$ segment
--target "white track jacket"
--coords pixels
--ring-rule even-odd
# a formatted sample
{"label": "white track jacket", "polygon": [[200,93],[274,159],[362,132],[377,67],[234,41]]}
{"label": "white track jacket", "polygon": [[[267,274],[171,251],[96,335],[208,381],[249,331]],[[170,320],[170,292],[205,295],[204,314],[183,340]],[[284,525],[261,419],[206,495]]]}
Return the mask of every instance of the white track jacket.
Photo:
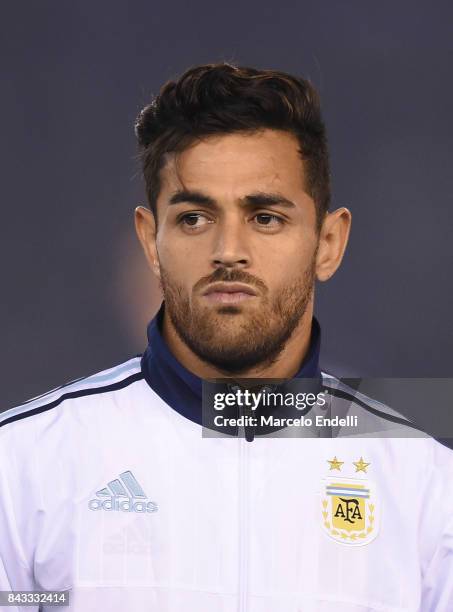
{"label": "white track jacket", "polygon": [[[0,414],[0,590],[70,590],[70,610],[85,612],[453,612],[453,452],[430,438],[304,438],[256,437],[252,443],[237,437],[202,437],[201,427],[172,409],[150,387],[142,375],[139,357],[116,367],[65,386]],[[323,373],[323,383],[329,388],[339,381]],[[34,606],[4,608],[10,610],[39,610]]]}

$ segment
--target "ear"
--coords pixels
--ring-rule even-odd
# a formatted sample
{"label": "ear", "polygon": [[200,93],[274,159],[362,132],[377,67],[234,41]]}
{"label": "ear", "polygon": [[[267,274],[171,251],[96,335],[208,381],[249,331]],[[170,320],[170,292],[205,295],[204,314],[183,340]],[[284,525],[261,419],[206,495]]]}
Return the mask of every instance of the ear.
{"label": "ear", "polygon": [[320,231],[318,251],[316,259],[316,276],[319,281],[326,281],[334,274],[340,265],[348,241],[352,218],[351,212],[347,208],[343,207],[325,215]]}
{"label": "ear", "polygon": [[154,216],[150,209],[140,206],[135,208],[134,216],[136,232],[144,252],[149,265],[158,279],[160,280],[160,270],[156,242],[156,225]]}

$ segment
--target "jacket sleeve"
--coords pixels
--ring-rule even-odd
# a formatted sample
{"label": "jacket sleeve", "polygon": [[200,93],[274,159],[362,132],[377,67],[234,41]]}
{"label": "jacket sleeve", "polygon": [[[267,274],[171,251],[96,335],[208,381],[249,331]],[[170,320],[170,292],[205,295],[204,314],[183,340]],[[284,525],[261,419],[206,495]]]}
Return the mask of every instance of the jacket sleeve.
{"label": "jacket sleeve", "polygon": [[[23,535],[20,525],[22,517],[26,518],[20,506],[27,503],[25,488],[21,480],[21,468],[9,432],[0,429],[0,591],[34,590],[34,583],[31,559],[27,559],[27,553],[24,546]],[[13,606],[6,608],[12,612],[25,609]],[[28,611],[38,610],[38,607],[27,606]]]}
{"label": "jacket sleeve", "polygon": [[427,491],[430,501],[426,500],[426,509],[424,525],[426,532],[437,534],[430,549],[428,559],[422,570],[423,579],[421,612],[453,612],[453,451],[439,445],[435,447],[432,477],[430,485]]}
{"label": "jacket sleeve", "polygon": [[453,609],[453,520],[451,520],[444,530],[435,551],[424,578],[421,610],[424,612],[451,612]]}

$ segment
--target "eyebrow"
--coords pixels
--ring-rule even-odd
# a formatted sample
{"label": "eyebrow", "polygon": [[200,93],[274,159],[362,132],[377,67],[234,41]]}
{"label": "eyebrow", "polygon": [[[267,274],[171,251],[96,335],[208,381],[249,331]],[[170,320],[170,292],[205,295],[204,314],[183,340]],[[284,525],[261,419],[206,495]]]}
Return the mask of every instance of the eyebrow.
{"label": "eyebrow", "polygon": [[[295,203],[278,193],[269,193],[260,191],[247,195],[240,199],[240,203],[244,206],[256,207],[263,206],[280,205],[293,208],[296,206]],[[215,199],[202,193],[197,191],[181,190],[173,194],[169,201],[169,205],[184,203],[198,204],[204,206],[214,208],[218,205]]]}

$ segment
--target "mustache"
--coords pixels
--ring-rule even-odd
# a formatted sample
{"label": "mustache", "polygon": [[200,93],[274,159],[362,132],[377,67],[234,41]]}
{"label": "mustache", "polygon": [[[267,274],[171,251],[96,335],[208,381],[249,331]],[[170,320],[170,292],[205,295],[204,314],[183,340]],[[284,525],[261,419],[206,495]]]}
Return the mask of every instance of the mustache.
{"label": "mustache", "polygon": [[238,282],[247,284],[257,289],[263,293],[267,293],[268,290],[266,285],[263,280],[242,270],[236,269],[231,269],[223,267],[219,267],[211,274],[200,279],[196,284],[194,288],[197,291],[215,282]]}

